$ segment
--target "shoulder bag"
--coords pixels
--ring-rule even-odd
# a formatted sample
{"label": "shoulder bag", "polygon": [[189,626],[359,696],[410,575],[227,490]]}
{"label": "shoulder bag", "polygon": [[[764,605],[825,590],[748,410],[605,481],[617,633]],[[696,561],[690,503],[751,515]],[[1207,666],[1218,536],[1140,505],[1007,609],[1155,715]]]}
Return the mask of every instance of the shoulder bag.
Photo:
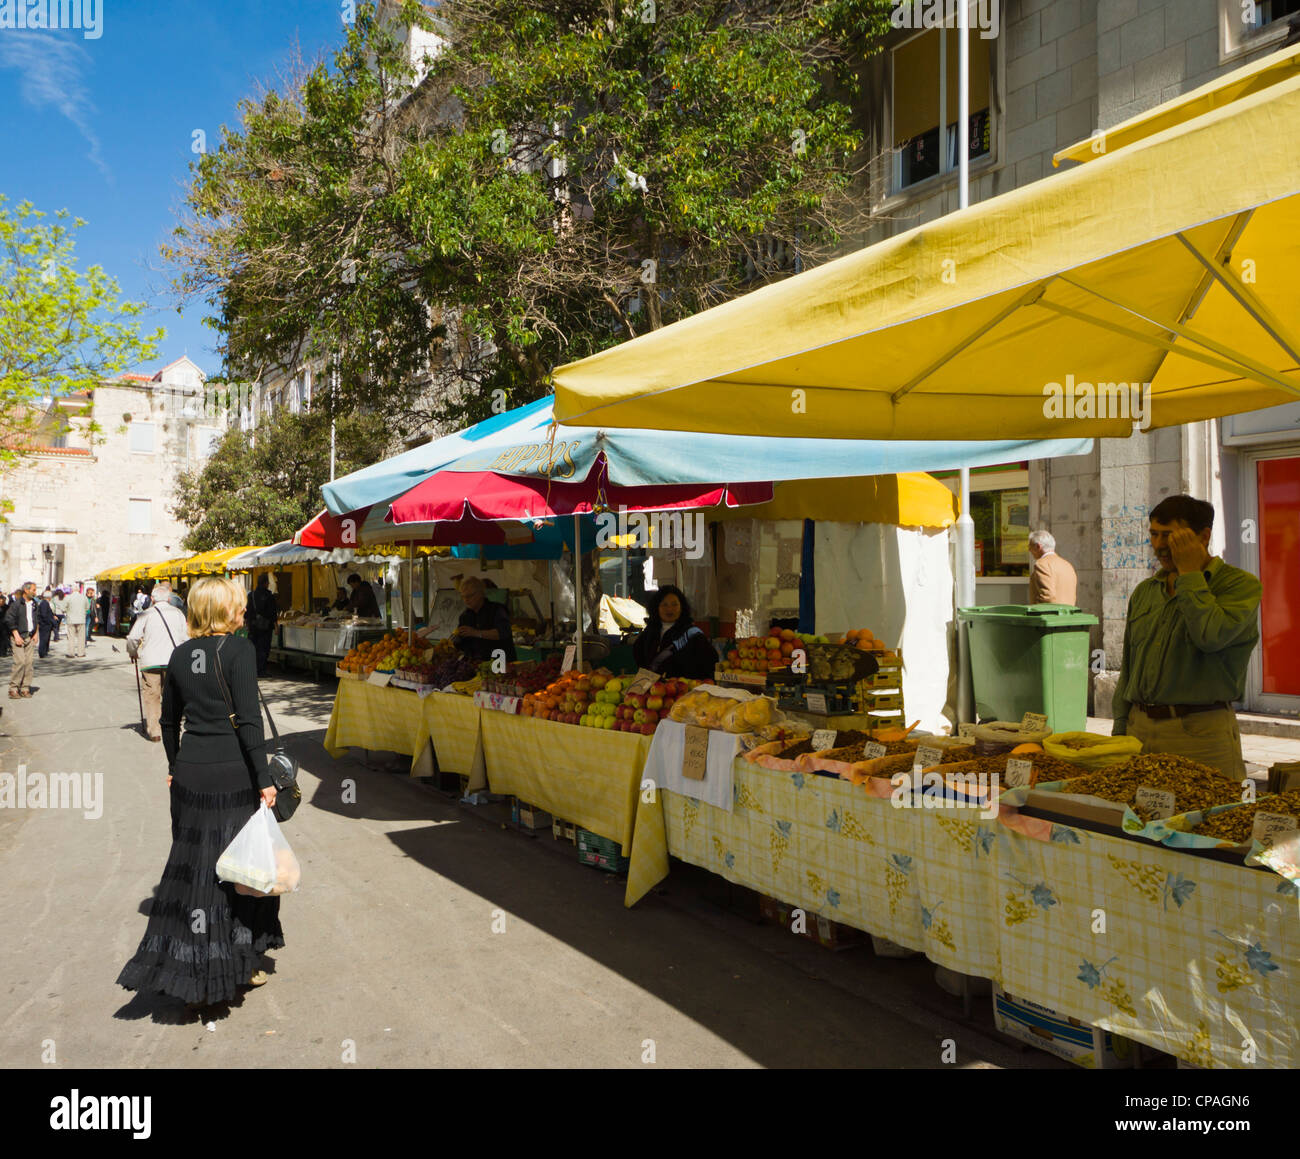
{"label": "shoulder bag", "polygon": [[[287,754],[280,739],[272,716],[259,687],[258,696],[270,727],[274,743],[270,746],[269,759],[272,785],[277,791],[276,801],[273,810],[278,821],[286,822],[292,817],[301,801],[301,790],[297,783],[298,764],[296,760]],[[220,653],[225,642],[224,638],[216,653],[218,681],[229,712],[228,716],[233,729],[237,729],[232,701],[224,676]]]}

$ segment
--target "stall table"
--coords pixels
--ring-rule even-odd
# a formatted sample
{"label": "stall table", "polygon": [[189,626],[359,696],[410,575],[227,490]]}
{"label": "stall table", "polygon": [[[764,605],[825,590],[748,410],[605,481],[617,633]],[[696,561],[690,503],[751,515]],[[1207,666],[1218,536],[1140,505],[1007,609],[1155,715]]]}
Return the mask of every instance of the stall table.
{"label": "stall table", "polygon": [[625,855],[630,853],[642,774],[652,738],[609,730],[597,730],[485,709],[480,717],[489,784],[493,793],[513,795],[608,839],[619,842]]}
{"label": "stall table", "polygon": [[1290,1068],[1300,1064],[1300,917],[1295,886],[1272,873],[1195,856],[1155,844],[1057,825],[1046,842],[1030,839],[973,810],[899,808],[847,782],[810,774],[776,772],[737,760],[732,813],[662,789],[638,811],[626,900],[630,906],[667,874],[669,854],[806,910],[898,942],[953,970],[992,979],[1013,994],[1204,1067]]}

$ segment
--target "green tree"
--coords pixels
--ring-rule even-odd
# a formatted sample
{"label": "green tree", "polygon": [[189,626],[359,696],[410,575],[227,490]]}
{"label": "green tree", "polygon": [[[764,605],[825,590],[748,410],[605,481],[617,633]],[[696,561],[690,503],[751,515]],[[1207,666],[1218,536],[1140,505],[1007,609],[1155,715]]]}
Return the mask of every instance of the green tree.
{"label": "green tree", "polygon": [[[178,477],[172,514],[191,529],[181,545],[188,550],[201,551],[252,544],[272,544],[289,538],[321,510],[320,487],[329,480],[330,420],[325,410],[296,413],[282,409],[264,417],[254,430],[230,429],[201,468]],[[363,413],[338,419],[336,438],[336,470],[339,475],[367,466],[383,456],[389,433],[383,417]]]}
{"label": "green tree", "polygon": [[[75,233],[87,223],[60,210],[50,220],[26,200],[11,211],[4,195],[0,199],[0,473],[10,466],[29,443],[45,415],[41,400],[93,389],[103,380],[156,357],[163,329],[142,336],[139,321],[145,305],[120,300],[120,286],[97,265],[78,272],[75,259]],[[92,437],[100,431],[92,423],[85,429]],[[56,422],[67,423],[56,411]]]}
{"label": "green tree", "polygon": [[[419,84],[371,6],[363,5],[332,70],[320,65],[293,91],[243,103],[239,128],[224,131],[219,150],[200,159],[189,196],[191,215],[171,249],[184,291],[208,296],[232,378],[325,357],[341,372],[337,407],[383,406],[411,427],[434,421],[469,421],[547,393],[551,368],[661,326],[793,272],[793,254],[806,266],[822,260],[866,219],[853,182],[863,167],[848,105],[833,94],[850,88],[855,62],[874,50],[889,21],[883,0],[776,0],[745,6],[706,0],[628,4],[574,0],[447,0],[435,21],[414,3],[401,6],[401,21],[439,31],[448,42]],[[424,409],[414,386],[432,380]]]}

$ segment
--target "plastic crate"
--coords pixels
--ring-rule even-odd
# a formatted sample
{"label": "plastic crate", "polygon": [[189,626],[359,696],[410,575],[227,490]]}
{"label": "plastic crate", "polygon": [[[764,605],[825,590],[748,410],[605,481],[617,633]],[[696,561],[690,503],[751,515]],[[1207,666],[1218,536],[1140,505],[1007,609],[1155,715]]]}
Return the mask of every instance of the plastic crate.
{"label": "plastic crate", "polygon": [[577,849],[580,863],[592,866],[613,873],[626,874],[630,864],[630,859],[621,855],[619,843],[590,832],[584,829],[577,828]]}

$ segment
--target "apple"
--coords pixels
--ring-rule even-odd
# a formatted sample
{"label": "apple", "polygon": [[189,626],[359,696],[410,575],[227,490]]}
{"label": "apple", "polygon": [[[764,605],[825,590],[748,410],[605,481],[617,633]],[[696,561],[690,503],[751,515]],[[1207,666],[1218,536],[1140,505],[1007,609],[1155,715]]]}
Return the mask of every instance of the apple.
{"label": "apple", "polygon": [[584,727],[591,727],[592,717],[588,715],[583,715],[580,719],[579,724]]}
{"label": "apple", "polygon": [[644,723],[646,719],[646,710],[642,708],[636,708],[633,719],[638,724]]}
{"label": "apple", "polygon": [[[646,709],[651,710],[658,711],[662,709],[664,705],[664,699],[662,695],[654,694],[652,688],[652,695],[647,698],[646,703]],[[662,687],[659,684],[654,687]]]}
{"label": "apple", "polygon": [[738,663],[741,657],[739,650],[732,649],[727,654],[727,659],[730,664],[734,665]]}
{"label": "apple", "polygon": [[673,697],[664,698],[661,715],[666,718],[676,701]]}
{"label": "apple", "polygon": [[607,680],[606,687],[606,691],[613,693],[621,693],[625,685],[625,681],[618,678]]}
{"label": "apple", "polygon": [[641,693],[629,693],[625,698],[626,702],[637,708],[643,708],[645,703],[645,694]]}
{"label": "apple", "polygon": [[651,697],[661,698],[665,695],[667,690],[665,684],[661,682],[656,682],[650,687],[649,694]]}
{"label": "apple", "polygon": [[656,724],[647,722],[641,725],[641,731],[642,735],[651,736],[655,732]]}
{"label": "apple", "polygon": [[644,715],[644,723],[650,724],[652,725],[658,722],[660,714],[656,711],[646,709]]}
{"label": "apple", "polygon": [[600,727],[606,730],[612,729],[613,725],[613,718],[607,716],[601,721]]}

